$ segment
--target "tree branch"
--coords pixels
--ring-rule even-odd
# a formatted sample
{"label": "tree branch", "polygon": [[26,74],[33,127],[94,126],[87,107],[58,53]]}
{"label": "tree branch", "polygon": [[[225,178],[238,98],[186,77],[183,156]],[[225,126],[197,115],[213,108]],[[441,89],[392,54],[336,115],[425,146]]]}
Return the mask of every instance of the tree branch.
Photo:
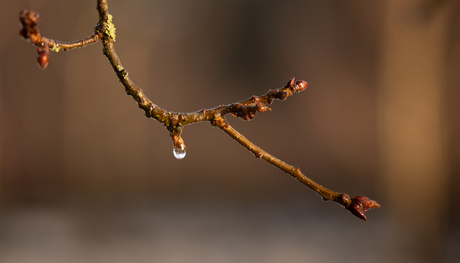
{"label": "tree branch", "polygon": [[324,201],[333,201],[338,203],[346,208],[356,216],[366,221],[365,211],[371,208],[377,208],[381,206],[375,201],[363,196],[357,196],[351,199],[348,194],[336,192],[328,189],[308,178],[301,172],[299,167],[295,167],[275,157],[262,149],[251,142],[227,123],[223,117],[217,117],[212,121],[212,125],[217,126],[240,144],[254,154],[256,158],[260,158],[266,161],[292,176],[296,179],[310,188],[320,195]]}
{"label": "tree branch", "polygon": [[47,67],[49,59],[49,54],[50,50],[55,52],[59,52],[61,50],[67,51],[72,49],[81,48],[94,43],[101,39],[102,33],[98,30],[99,26],[98,24],[95,28],[95,32],[91,36],[77,41],[71,42],[64,42],[57,40],[47,38],[41,35],[38,29],[38,25],[40,18],[39,14],[33,11],[23,10],[20,14],[20,20],[22,28],[20,34],[24,39],[30,42],[37,47],[37,58],[40,68],[44,69]]}
{"label": "tree branch", "polygon": [[91,36],[74,42],[63,42],[42,36],[38,30],[39,16],[37,12],[24,10],[20,14],[20,20],[22,27],[20,35],[37,47],[37,57],[39,65],[42,69],[46,68],[49,60],[49,51],[70,50],[87,46],[101,40],[103,47],[103,53],[107,58],[120,82],[124,87],[127,94],[133,97],[148,118],[152,118],[164,124],[169,132],[173,142],[173,147],[175,158],[182,159],[185,155],[186,147],[181,135],[184,125],[207,121],[213,126],[218,127],[257,157],[266,161],[290,175],[316,192],[326,201],[334,201],[343,206],[356,216],[367,221],[365,214],[368,209],[380,207],[378,203],[366,197],[358,196],[350,199],[348,194],[332,191],[320,185],[304,175],[299,168],[288,164],[265,151],[251,142],[227,123],[224,117],[229,114],[247,121],[251,120],[259,113],[271,110],[268,106],[275,100],[283,100],[306,89],[308,85],[304,80],[295,81],[292,77],[282,89],[269,90],[266,94],[259,97],[253,96],[243,101],[188,113],[179,113],[165,110],[155,104],[144,94],[142,89],[136,86],[128,75],[128,71],[123,67],[114,47],[114,43],[116,36],[116,30],[109,13],[107,0],[97,0],[97,8],[99,15],[99,20]]}

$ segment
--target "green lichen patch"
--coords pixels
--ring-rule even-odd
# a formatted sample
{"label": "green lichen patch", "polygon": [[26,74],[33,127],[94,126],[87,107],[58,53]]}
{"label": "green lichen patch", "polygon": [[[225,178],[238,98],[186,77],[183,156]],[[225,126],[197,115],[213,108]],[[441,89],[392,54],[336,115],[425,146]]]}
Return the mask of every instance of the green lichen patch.
{"label": "green lichen patch", "polygon": [[107,27],[105,31],[106,34],[114,41],[115,41],[116,35],[116,29],[112,21],[113,17],[110,13],[108,16],[107,23]]}
{"label": "green lichen patch", "polygon": [[51,47],[51,51],[58,53],[59,52],[61,48],[56,45],[52,46],[54,47]]}

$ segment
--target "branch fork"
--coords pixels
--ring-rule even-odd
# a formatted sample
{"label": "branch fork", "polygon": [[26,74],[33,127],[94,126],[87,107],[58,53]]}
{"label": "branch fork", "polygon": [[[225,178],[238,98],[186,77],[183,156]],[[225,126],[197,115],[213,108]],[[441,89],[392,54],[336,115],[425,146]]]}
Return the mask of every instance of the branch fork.
{"label": "branch fork", "polygon": [[219,128],[248,150],[253,153],[255,157],[264,160],[287,173],[319,194],[326,201],[335,201],[360,219],[367,220],[365,213],[368,209],[381,207],[376,201],[363,196],[358,196],[350,198],[348,194],[336,192],[328,189],[315,182],[303,174],[299,167],[294,167],[275,157],[254,144],[228,124],[225,118],[226,114],[248,121],[254,119],[257,114],[272,110],[268,107],[276,100],[285,100],[289,97],[306,89],[308,85],[304,80],[297,80],[291,78],[283,88],[271,90],[261,96],[253,96],[245,100],[227,105],[222,105],[209,109],[202,109],[198,111],[187,113],[179,113],[165,110],[156,105],[144,94],[142,89],[136,86],[128,76],[128,72],[122,65],[113,45],[116,31],[113,21],[113,17],[109,14],[107,0],[97,0],[97,8],[99,15],[99,19],[91,36],[72,42],[65,42],[47,38],[41,35],[38,28],[40,17],[37,12],[25,10],[21,12],[19,16],[21,25],[20,36],[37,47],[37,60],[40,68],[45,69],[48,65],[50,51],[58,52],[62,50],[66,51],[87,46],[101,40],[103,47],[103,53],[107,58],[112,66],[116,75],[128,94],[137,102],[139,107],[144,110],[146,117],[154,119],[164,124],[169,132],[172,139],[174,154],[178,159],[184,158],[186,146],[181,136],[184,126],[195,123],[208,121],[211,125]]}

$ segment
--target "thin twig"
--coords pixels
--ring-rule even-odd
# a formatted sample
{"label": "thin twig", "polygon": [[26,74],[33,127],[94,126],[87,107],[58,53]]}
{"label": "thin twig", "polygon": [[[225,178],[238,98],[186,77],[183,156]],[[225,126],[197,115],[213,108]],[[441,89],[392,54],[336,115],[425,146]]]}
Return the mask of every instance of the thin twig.
{"label": "thin twig", "polygon": [[247,149],[255,155],[255,157],[262,159],[277,167],[283,171],[291,175],[298,180],[316,192],[326,201],[335,201],[340,203],[345,206],[349,205],[348,201],[343,201],[342,193],[339,193],[328,189],[318,184],[306,176],[301,172],[299,167],[295,167],[277,158],[265,151],[261,148],[254,144],[237,131],[222,117],[217,117],[219,118],[214,119],[212,123],[213,125],[218,127],[239,143],[241,145]]}
{"label": "thin twig", "polygon": [[336,192],[328,189],[310,179],[301,172],[299,167],[295,167],[275,157],[254,144],[228,124],[223,117],[217,117],[212,121],[212,125],[218,127],[244,147],[254,154],[258,158],[260,158],[268,162],[283,171],[287,173],[316,192],[326,201],[333,201],[338,203],[346,208],[356,216],[362,219],[367,220],[364,212],[371,208],[381,207],[378,203],[366,197],[358,196],[351,199],[348,194]]}

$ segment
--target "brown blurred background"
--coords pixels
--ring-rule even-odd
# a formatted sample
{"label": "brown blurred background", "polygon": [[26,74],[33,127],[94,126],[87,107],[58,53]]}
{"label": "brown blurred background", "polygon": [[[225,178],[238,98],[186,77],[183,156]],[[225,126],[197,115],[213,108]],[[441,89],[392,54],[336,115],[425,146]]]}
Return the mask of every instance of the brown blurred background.
{"label": "brown blurred background", "polygon": [[460,214],[457,194],[460,189],[459,91],[460,47],[460,0],[359,1],[201,0],[149,1],[109,0],[109,6],[117,31],[116,49],[132,79],[158,105],[169,110],[186,112],[234,102],[281,87],[293,76],[309,82],[307,90],[282,102],[274,102],[271,112],[260,114],[251,123],[228,117],[231,124],[253,142],[286,162],[300,167],[307,176],[331,189],[355,195],[365,195],[378,201],[383,207],[367,212],[368,222],[361,221],[334,203],[324,203],[315,193],[272,166],[255,158],[226,135],[204,123],[185,127],[183,135],[187,148],[187,157],[180,161],[173,157],[171,139],[163,125],[145,117],[117,80],[98,43],[80,50],[51,54],[50,64],[44,72],[37,67],[34,47],[19,38],[18,14],[21,9],[33,9],[41,14],[41,32],[48,37],[68,41],[90,36],[97,21],[96,1],[3,1],[0,22],[0,262],[421,262],[456,262],[460,256]]}

